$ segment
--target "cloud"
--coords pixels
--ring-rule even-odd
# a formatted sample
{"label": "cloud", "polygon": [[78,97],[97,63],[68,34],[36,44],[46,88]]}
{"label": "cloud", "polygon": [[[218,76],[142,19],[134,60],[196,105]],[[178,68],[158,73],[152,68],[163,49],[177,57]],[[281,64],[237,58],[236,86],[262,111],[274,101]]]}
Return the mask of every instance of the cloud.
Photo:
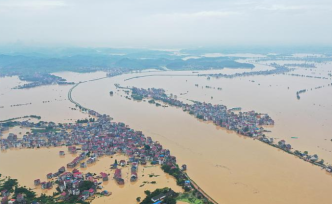
{"label": "cloud", "polygon": [[235,15],[239,14],[239,12],[227,11],[202,11],[200,12],[192,13],[182,14],[180,15],[187,17],[223,17],[228,16]]}
{"label": "cloud", "polygon": [[275,5],[263,6],[256,6],[255,9],[258,10],[276,11],[298,11],[315,10],[326,10],[327,8],[322,6],[312,5],[281,5],[273,4]]}
{"label": "cloud", "polygon": [[6,1],[0,2],[0,7],[2,10],[9,9],[34,9],[32,10],[39,9],[44,9],[57,8],[66,6],[66,4],[64,1],[56,0],[34,0],[30,1],[18,0],[9,0],[11,1]]}
{"label": "cloud", "polygon": [[240,12],[230,11],[198,11],[200,12],[182,13],[171,13],[161,14],[157,14],[157,16],[162,17],[168,17],[177,19],[182,18],[191,18],[195,19],[200,18],[219,18],[231,16],[240,14]]}
{"label": "cloud", "polygon": [[0,44],[18,41],[54,44],[58,43],[94,46],[93,45],[128,46],[172,47],[235,44],[313,44],[318,43],[332,45],[332,0],[326,0],[203,0],[98,0],[94,1],[88,0],[0,0]]}

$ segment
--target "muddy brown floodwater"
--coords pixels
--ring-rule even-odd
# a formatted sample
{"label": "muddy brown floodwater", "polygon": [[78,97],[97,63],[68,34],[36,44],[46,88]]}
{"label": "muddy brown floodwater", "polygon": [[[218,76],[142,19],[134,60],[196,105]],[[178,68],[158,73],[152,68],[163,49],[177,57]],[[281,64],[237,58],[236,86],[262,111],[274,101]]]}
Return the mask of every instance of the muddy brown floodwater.
{"label": "muddy brown floodwater", "polygon": [[[138,102],[130,100],[124,98],[125,92],[115,90],[114,84],[118,83],[124,86],[133,86],[145,88],[162,88],[184,100],[188,99],[207,102],[224,104],[230,107],[241,107],[245,110],[255,110],[259,112],[268,113],[275,119],[276,123],[275,127],[266,127],[273,132],[267,135],[278,140],[284,139],[292,144],[293,148],[319,155],[327,163],[332,162],[331,124],[332,118],[332,98],[332,87],[306,93],[300,100],[296,99],[296,91],[324,84],[331,83],[331,80],[325,80],[295,77],[283,75],[269,76],[255,76],[230,79],[212,79],[208,80],[204,77],[172,76],[152,76],[124,81],[132,76],[123,75],[118,77],[102,80],[80,85],[73,93],[73,98],[81,104],[97,111],[109,114],[117,121],[123,121],[161,142],[165,147],[169,148],[178,159],[178,164],[188,164],[188,174],[211,196],[221,203],[237,204],[242,203],[261,203],[278,204],[301,203],[310,204],[317,203],[332,204],[332,176],[321,169],[284,152],[254,140],[240,136],[207,123],[201,122],[179,109],[173,107],[163,108],[154,106],[146,102]],[[108,94],[110,90],[116,91],[113,97]],[[216,88],[205,89],[207,85]],[[222,87],[222,92],[216,89]],[[185,95],[179,95],[179,94],[189,92]],[[199,87],[194,86],[199,83]]]}
{"label": "muddy brown floodwater", "polygon": [[[67,94],[71,86],[62,86],[54,85],[29,89],[19,90],[11,88],[23,83],[15,77],[7,77],[5,78],[0,78],[0,106],[4,106],[0,110],[0,120],[5,120],[11,118],[19,117],[32,114],[41,116],[43,121],[51,121],[67,123],[74,122],[78,119],[86,118],[89,116],[77,110],[72,110],[75,106],[67,100]],[[6,151],[0,151],[0,174],[17,179],[20,185],[31,188],[38,194],[44,193],[51,196],[55,190],[54,186],[51,190],[43,190],[39,187],[35,187],[33,182],[36,178],[42,181],[47,181],[46,176],[49,173],[54,173],[61,167],[72,161],[77,155],[68,154],[66,146],[61,148],[17,149],[10,149]],[[112,179],[114,171],[110,169],[110,165],[114,163],[115,159],[119,160],[123,159],[128,160],[127,156],[115,155],[113,158],[106,156],[99,158],[95,164],[89,164],[86,169],[77,167],[80,171],[85,173],[89,172],[98,174],[104,172],[110,174],[110,181],[102,183],[103,190],[107,190],[113,194],[107,197],[96,197],[91,203],[136,203],[136,197],[145,198],[144,190],[148,190],[153,191],[158,188],[170,187],[177,192],[183,192],[182,188],[177,186],[174,178],[164,173],[159,166],[139,166],[138,171],[138,180],[132,184],[127,174],[131,171],[129,167],[123,167],[122,171],[125,181],[125,185],[120,186]],[[106,73],[96,72],[98,73],[80,74],[67,72],[58,74],[67,76],[68,80],[78,82],[103,77]],[[2,137],[6,139],[9,133],[15,134],[21,139],[26,132],[31,131],[29,128],[13,127],[3,133]],[[66,152],[66,156],[58,156],[61,150]],[[14,104],[26,104],[30,105],[20,106],[10,106]],[[28,119],[36,122],[36,119]],[[153,181],[157,182],[155,184],[151,183]]]}
{"label": "muddy brown floodwater", "polygon": [[[284,152],[260,142],[217,127],[213,124],[200,121],[178,108],[172,107],[163,108],[152,105],[147,102],[139,102],[126,99],[124,91],[115,89],[114,83],[118,83],[122,86],[133,86],[145,88],[164,88],[167,93],[177,95],[182,101],[195,100],[227,105],[229,108],[240,107],[245,111],[252,110],[269,114],[276,122],[274,127],[265,127],[273,132],[266,134],[278,140],[284,139],[296,149],[318,155],[328,163],[332,163],[332,86],[327,86],[332,80],[298,77],[286,75],[254,76],[229,79],[222,78],[218,79],[194,76],[192,72],[144,72],[124,75],[81,84],[75,88],[72,94],[73,99],[82,105],[102,113],[109,114],[116,121],[124,122],[134,129],[141,130],[147,135],[158,141],[176,156],[179,164],[188,164],[188,175],[206,192],[221,204],[288,204],[292,203],[311,204],[317,203],[324,204],[332,204],[332,176],[321,169]],[[67,100],[66,93],[72,86],[48,86],[27,90],[12,90],[1,88],[0,112],[0,119],[4,119],[31,114],[42,116],[42,120],[52,120],[58,122],[68,122],[88,117],[84,114],[70,109],[76,107]],[[73,158],[69,155],[60,159],[57,153],[59,149],[40,149],[53,160],[52,164],[42,159],[37,150],[9,150],[5,153],[0,153],[0,172],[16,177],[26,185],[30,185],[36,176],[58,168]],[[180,190],[175,184],[174,180],[161,172],[160,168],[144,168],[144,175],[136,184],[127,184],[123,187],[117,186],[112,179],[104,187],[114,193],[109,197],[96,198],[92,203],[106,203],[110,201],[117,203],[134,203],[137,196],[144,196],[144,190],[167,186]],[[106,169],[115,159],[106,157],[94,166],[88,167],[87,171],[111,171]],[[162,176],[154,178],[157,182],[156,187],[151,184],[139,187],[149,171]],[[332,69],[332,64],[318,64],[314,75],[325,74]],[[322,85],[326,87],[306,92],[297,101],[296,92],[302,89],[308,89]],[[9,108],[8,104],[14,104],[14,100],[17,104],[31,101],[34,105]],[[199,73],[234,73],[234,70],[205,71]],[[36,172],[33,178],[25,178],[22,171]],[[75,79],[75,73],[56,73],[61,76]],[[313,74],[311,70],[297,69],[293,73]],[[14,85],[21,82],[14,78],[8,79]],[[126,80],[133,77],[156,74],[151,76]],[[30,169],[17,170],[20,165]],[[44,168],[42,172],[38,173],[37,167]],[[258,69],[269,68],[259,64]],[[42,103],[43,100],[49,100],[54,103]],[[108,95],[111,90],[115,92],[113,96]],[[21,155],[26,155],[26,160],[21,159]],[[89,79],[87,74],[81,80]],[[13,164],[13,158],[17,159],[17,163]],[[103,74],[96,74],[96,78]],[[55,102],[59,98],[64,100]],[[207,90],[206,86],[213,87]]]}

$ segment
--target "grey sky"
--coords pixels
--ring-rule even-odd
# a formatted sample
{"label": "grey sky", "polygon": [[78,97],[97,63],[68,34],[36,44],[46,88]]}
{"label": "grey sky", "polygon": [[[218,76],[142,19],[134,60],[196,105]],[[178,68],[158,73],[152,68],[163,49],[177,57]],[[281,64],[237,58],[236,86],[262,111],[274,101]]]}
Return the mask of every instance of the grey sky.
{"label": "grey sky", "polygon": [[240,45],[332,45],[332,0],[326,0],[0,0],[0,43],[12,43],[18,41],[33,44],[54,44],[84,46],[139,47],[157,47],[172,48],[205,46]]}

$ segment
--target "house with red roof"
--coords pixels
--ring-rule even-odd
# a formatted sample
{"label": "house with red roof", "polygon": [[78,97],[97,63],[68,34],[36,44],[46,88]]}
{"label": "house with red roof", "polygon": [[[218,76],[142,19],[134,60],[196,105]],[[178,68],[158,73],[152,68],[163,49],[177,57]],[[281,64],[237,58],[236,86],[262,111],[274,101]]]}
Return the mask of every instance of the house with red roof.
{"label": "house with red roof", "polygon": [[106,173],[102,172],[100,174],[103,180],[104,181],[108,181],[108,175]]}
{"label": "house with red roof", "polygon": [[93,196],[95,191],[93,190],[95,189],[90,188],[88,191],[90,196]]}

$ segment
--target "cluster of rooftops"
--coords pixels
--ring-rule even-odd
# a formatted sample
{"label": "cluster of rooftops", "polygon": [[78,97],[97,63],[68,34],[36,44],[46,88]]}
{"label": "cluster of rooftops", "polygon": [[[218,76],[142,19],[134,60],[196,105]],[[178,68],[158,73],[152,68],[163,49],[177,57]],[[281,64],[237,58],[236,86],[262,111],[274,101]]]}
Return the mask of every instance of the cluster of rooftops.
{"label": "cluster of rooftops", "polygon": [[191,104],[185,103],[177,99],[176,95],[167,95],[164,89],[149,88],[147,89],[132,87],[132,94],[141,98],[152,98],[153,100],[160,101],[166,104],[182,108],[185,111],[199,119],[206,121],[211,121],[217,125],[236,132],[239,134],[250,137],[256,138],[261,141],[270,145],[276,147],[293,154],[304,160],[320,166],[330,172],[332,172],[332,166],[325,165],[323,161],[324,160],[318,161],[318,157],[316,154],[310,155],[304,152],[303,153],[297,150],[291,151],[293,147],[284,140],[281,140],[275,145],[273,138],[268,138],[265,134],[265,132],[270,132],[261,126],[270,125],[274,125],[274,120],[267,114],[258,113],[254,111],[242,112],[238,112],[240,108],[229,109],[224,105],[205,103],[195,101]]}
{"label": "cluster of rooftops", "polygon": [[[113,122],[110,116],[91,110],[87,110],[90,117],[96,118],[93,122],[81,123],[63,123],[45,122],[41,121],[37,123],[26,121],[15,121],[11,122],[11,126],[16,126],[39,129],[52,130],[50,131],[43,131],[27,132],[22,138],[18,138],[17,135],[10,133],[7,138],[0,138],[0,146],[2,151],[11,148],[34,148],[67,146],[69,154],[79,154],[74,159],[65,166],[61,167],[54,173],[49,173],[46,175],[47,181],[41,182],[40,178],[33,181],[36,186],[40,185],[42,189],[51,189],[55,183],[61,192],[61,198],[65,200],[68,196],[77,195],[80,199],[85,200],[94,194],[102,183],[97,180],[108,181],[110,175],[101,171],[98,177],[90,173],[84,174],[75,168],[85,168],[90,164],[97,162],[99,157],[121,153],[128,156],[128,161],[122,160],[111,165],[111,169],[114,169],[113,179],[119,184],[123,186],[124,182],[120,166],[131,165],[131,170],[130,181],[135,182],[138,176],[137,171],[139,165],[145,165],[148,161],[152,164],[156,164],[167,165],[174,169],[176,164],[176,157],[172,156],[168,149],[164,149],[162,145],[150,137],[146,137],[141,131],[135,131],[125,124],[120,122]],[[138,95],[144,98],[152,98],[167,104],[179,107],[193,115],[199,119],[207,121],[212,121],[217,125],[246,136],[255,137],[264,142],[274,145],[272,138],[267,138],[264,133],[266,130],[260,126],[267,125],[274,125],[273,119],[267,114],[256,113],[255,111],[241,112],[237,113],[223,105],[214,105],[210,103],[203,103],[194,101],[192,104],[187,104],[174,97],[167,96],[164,89],[143,89],[132,87],[132,94]],[[318,155],[309,156],[295,150],[295,154],[300,156],[311,162],[317,162]],[[93,186],[89,190],[80,191],[79,186],[85,181],[93,182]],[[291,151],[291,145],[282,140],[278,142],[278,147],[287,151]],[[0,132],[8,129],[0,122]],[[324,166],[328,172],[332,172],[332,166]],[[65,155],[65,151],[60,151],[59,155]],[[183,171],[187,167],[183,165]],[[57,179],[54,183],[52,179]],[[102,191],[106,195],[108,192]]]}
{"label": "cluster of rooftops", "polygon": [[[38,179],[34,180],[34,186],[39,186],[40,185],[42,189],[49,189],[53,187],[54,182],[49,179],[56,178],[57,189],[61,192],[59,199],[66,200],[70,195],[78,196],[78,199],[83,201],[94,195],[97,189],[102,189],[102,182],[98,182],[98,179],[102,179],[104,181],[108,181],[108,174],[104,173],[105,172],[100,172],[100,176],[96,176],[95,174],[89,173],[84,174],[75,168],[70,171],[63,166],[55,173],[50,173],[46,175],[48,181],[42,182]],[[90,189],[82,190],[81,186],[84,181],[89,181],[92,185],[88,188]],[[110,195],[109,191],[102,191],[102,194],[106,195]]]}
{"label": "cluster of rooftops", "polygon": [[[137,180],[137,170],[139,165],[145,165],[148,161],[152,164],[166,164],[175,165],[176,158],[170,154],[169,150],[164,148],[159,142],[153,141],[151,137],[147,137],[140,131],[136,131],[123,123],[112,122],[112,118],[106,115],[102,115],[89,109],[88,114],[96,119],[94,122],[67,124],[56,124],[52,122],[40,122],[36,123],[28,121],[16,121],[12,124],[23,127],[51,129],[55,131],[43,132],[27,132],[22,138],[18,138],[17,135],[10,133],[8,137],[0,140],[1,149],[4,150],[11,148],[38,148],[47,147],[68,146],[67,150],[69,154],[78,154],[75,158],[65,166],[60,167],[55,173],[49,173],[45,176],[47,180],[42,182],[39,178],[33,181],[36,186],[40,185],[42,189],[51,189],[55,183],[60,190],[63,199],[71,195],[79,195],[80,199],[84,200],[91,196],[102,182],[97,183],[99,178],[106,182],[109,178],[109,174],[102,172],[96,177],[89,173],[85,175],[75,168],[85,168],[90,164],[98,161],[98,158],[107,155],[113,155],[119,153],[128,156],[128,161],[122,160],[111,165],[110,169],[114,169],[113,179],[120,185],[124,184],[124,180],[121,173],[121,166],[130,165],[131,169],[130,181],[133,182]],[[91,190],[80,192],[79,187],[84,180],[93,182],[94,186]],[[65,155],[66,151],[59,151],[60,156]]]}
{"label": "cluster of rooftops", "polygon": [[267,114],[257,113],[254,111],[243,112],[235,113],[234,109],[229,109],[224,105],[214,105],[210,103],[206,103],[196,102],[196,101],[192,104],[187,104],[179,100],[174,97],[167,96],[164,89],[157,89],[153,88],[145,89],[133,87],[131,92],[135,95],[139,95],[145,98],[152,98],[155,100],[161,101],[167,104],[175,106],[180,107],[185,111],[188,112],[198,118],[207,121],[213,121],[217,125],[235,131],[240,134],[253,137],[262,136],[264,131],[265,131],[262,125],[274,125],[274,120]]}

